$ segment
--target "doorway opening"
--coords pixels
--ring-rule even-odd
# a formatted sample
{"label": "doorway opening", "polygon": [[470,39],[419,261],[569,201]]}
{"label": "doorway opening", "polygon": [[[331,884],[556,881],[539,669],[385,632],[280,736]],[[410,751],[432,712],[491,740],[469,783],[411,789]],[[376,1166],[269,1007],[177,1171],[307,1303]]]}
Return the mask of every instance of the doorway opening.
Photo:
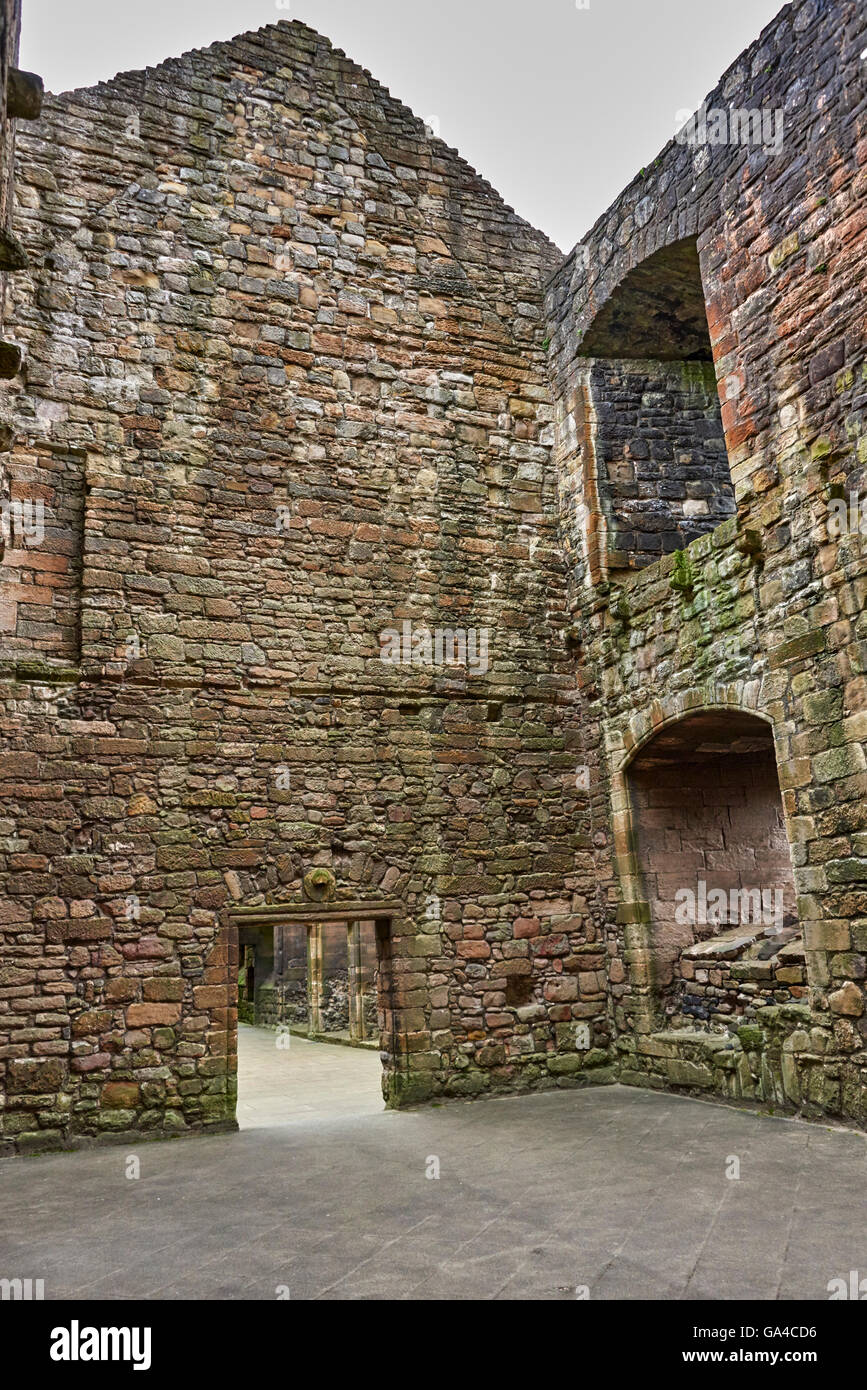
{"label": "doorway opening", "polygon": [[286,905],[237,910],[232,915],[238,929],[238,1119],[241,1127],[286,1123],[294,1120],[376,1112],[383,1108],[384,1080],[383,1065],[392,1055],[391,960],[391,916],[374,915],[360,903],[326,907]]}
{"label": "doorway opening", "polygon": [[742,712],[709,711],[688,716],[661,731],[636,755],[627,772],[634,851],[647,912],[646,966],[657,1017],[671,1027],[725,1029],[751,1019],[762,1005],[800,1000],[807,994],[804,945],[798,921],[794,876],[784,817],[771,728],[764,720]]}

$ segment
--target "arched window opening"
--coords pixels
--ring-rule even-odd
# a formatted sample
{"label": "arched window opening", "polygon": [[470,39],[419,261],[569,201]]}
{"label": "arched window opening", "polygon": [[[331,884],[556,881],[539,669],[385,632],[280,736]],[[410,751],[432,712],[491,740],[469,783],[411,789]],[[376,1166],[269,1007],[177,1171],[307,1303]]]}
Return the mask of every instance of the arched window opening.
{"label": "arched window opening", "polygon": [[698,256],[694,239],[686,239],[664,247],[631,271],[608,299],[583,336],[578,351],[587,358],[599,500],[607,530],[607,570],[639,568],[684,547],[734,514],[735,506]]}

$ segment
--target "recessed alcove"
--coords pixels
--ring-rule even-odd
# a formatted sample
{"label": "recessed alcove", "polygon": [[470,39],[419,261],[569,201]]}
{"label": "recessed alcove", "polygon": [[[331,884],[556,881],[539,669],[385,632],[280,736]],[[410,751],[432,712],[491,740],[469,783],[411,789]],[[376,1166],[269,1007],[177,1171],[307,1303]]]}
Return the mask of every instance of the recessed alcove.
{"label": "recessed alcove", "polygon": [[742,1016],[751,997],[770,1003],[777,991],[798,998],[803,982],[803,952],[795,959],[799,934],[794,881],[770,725],[743,712],[710,711],[691,715],[664,729],[641,750],[628,768],[627,780],[636,862],[643,896],[649,910],[648,945],[650,982],[658,1015],[676,1015],[700,1022]]}

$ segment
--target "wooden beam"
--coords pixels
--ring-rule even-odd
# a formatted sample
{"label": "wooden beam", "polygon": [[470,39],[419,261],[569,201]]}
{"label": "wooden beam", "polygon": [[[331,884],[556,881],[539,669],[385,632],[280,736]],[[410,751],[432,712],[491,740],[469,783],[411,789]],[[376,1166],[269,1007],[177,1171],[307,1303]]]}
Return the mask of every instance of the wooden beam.
{"label": "wooden beam", "polygon": [[323,1000],[323,943],[321,923],[313,923],[308,927],[307,950],[308,1032],[312,1036],[323,1032],[322,1004]]}
{"label": "wooden beam", "polygon": [[12,68],[8,74],[6,100],[6,112],[9,117],[31,120],[37,119],[41,113],[44,94],[43,79],[38,75]]}

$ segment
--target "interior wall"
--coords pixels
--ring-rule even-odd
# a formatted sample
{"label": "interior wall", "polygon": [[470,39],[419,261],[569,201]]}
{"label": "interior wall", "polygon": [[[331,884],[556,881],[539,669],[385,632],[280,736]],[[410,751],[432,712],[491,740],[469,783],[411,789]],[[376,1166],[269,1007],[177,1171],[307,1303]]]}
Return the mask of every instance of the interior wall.
{"label": "interior wall", "polygon": [[713,364],[697,362],[616,361],[594,360],[590,376],[596,422],[595,446],[602,506],[608,517],[609,534],[608,566],[640,568],[686,545],[735,513],[735,505]]}
{"label": "interior wall", "polygon": [[[651,948],[654,988],[665,995],[674,984],[676,964],[684,948],[739,925],[743,900],[732,901],[731,890],[759,890],[762,894],[762,917],[770,925],[796,921],[795,884],[770,733],[723,751],[700,750],[708,728],[702,721],[692,737],[688,723],[661,755],[651,747],[631,765],[629,780],[637,853],[651,918]],[[715,920],[714,891],[723,889],[728,899],[728,920]]]}

